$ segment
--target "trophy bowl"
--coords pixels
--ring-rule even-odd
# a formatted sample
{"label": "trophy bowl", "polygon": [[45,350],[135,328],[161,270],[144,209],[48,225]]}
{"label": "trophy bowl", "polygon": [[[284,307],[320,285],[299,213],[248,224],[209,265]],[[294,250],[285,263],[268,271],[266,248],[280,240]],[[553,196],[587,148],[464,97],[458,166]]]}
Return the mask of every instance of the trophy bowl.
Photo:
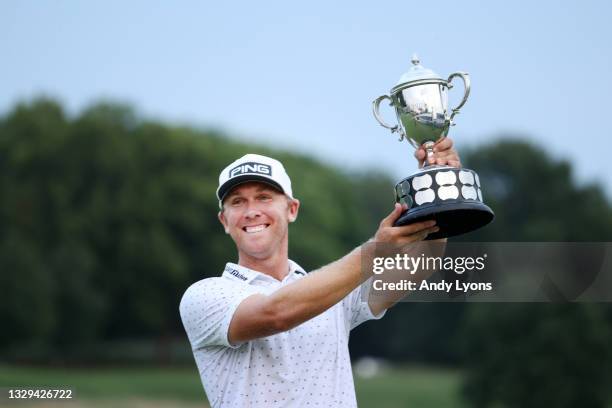
{"label": "trophy bowl", "polygon": [[[439,228],[438,232],[430,234],[426,239],[436,239],[449,237],[475,230],[491,222],[494,217],[493,211],[483,202],[480,181],[477,173],[469,169],[427,164],[427,158],[434,156],[433,146],[447,136],[455,116],[466,102],[470,92],[470,79],[467,73],[457,72],[444,79],[431,70],[423,67],[418,57],[414,54],[411,69],[402,76],[397,84],[391,90],[390,95],[383,95],[373,100],[373,112],[376,119],[382,126],[400,135],[399,140],[407,140],[415,148],[423,147],[427,154],[424,167],[414,174],[398,182],[395,187],[396,202],[405,203],[409,207],[394,224],[398,226],[426,220],[435,220]],[[453,89],[452,80],[460,77],[464,85],[464,94],[460,103],[449,111],[448,106],[448,90]],[[398,124],[393,126],[387,124],[380,115],[380,103],[387,99],[395,110]]]}

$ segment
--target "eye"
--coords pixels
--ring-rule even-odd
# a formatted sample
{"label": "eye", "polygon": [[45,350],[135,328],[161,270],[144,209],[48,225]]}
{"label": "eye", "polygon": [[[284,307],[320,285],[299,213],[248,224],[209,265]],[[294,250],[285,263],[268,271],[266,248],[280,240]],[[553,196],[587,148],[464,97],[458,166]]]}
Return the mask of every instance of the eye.
{"label": "eye", "polygon": [[258,198],[259,201],[268,201],[272,199],[272,197],[271,195],[267,193],[262,193],[264,194],[259,194],[257,198]]}
{"label": "eye", "polygon": [[233,206],[237,206],[241,204],[244,201],[242,197],[235,197],[231,199],[230,200],[230,205]]}

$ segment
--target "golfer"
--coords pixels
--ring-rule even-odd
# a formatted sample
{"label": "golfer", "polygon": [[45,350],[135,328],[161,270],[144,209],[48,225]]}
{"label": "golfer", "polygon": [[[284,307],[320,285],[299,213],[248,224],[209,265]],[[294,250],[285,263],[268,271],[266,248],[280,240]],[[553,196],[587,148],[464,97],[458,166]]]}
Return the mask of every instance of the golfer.
{"label": "golfer", "polygon": [[[297,220],[300,203],[293,195],[290,179],[280,161],[265,156],[247,154],[227,166],[220,174],[217,192],[220,208],[218,217],[225,231],[235,243],[238,254],[237,262],[228,262],[221,276],[200,280],[187,289],[180,303],[181,318],[190,342],[205,391],[212,407],[357,407],[348,346],[351,329],[368,320],[381,318],[393,302],[365,302],[371,286],[361,271],[361,247],[356,248],[338,260],[308,274],[288,257],[289,224]],[[432,220],[399,227],[392,226],[405,208],[397,203],[392,212],[382,221],[370,242],[400,244],[420,241],[437,229]],[[447,137],[437,144],[432,163],[459,166],[459,158]],[[426,155],[421,148],[415,154],[421,165]]]}

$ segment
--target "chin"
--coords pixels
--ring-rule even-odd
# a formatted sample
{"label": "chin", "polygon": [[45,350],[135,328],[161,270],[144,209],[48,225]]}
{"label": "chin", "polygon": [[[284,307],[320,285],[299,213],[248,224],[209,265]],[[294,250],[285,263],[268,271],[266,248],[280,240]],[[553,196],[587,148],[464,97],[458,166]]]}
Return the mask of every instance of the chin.
{"label": "chin", "polygon": [[264,260],[270,258],[271,254],[271,253],[268,248],[264,249],[258,248],[250,248],[245,250],[244,247],[240,252],[251,258],[259,260]]}
{"label": "chin", "polygon": [[270,254],[272,246],[271,243],[243,243],[239,248],[241,252],[249,256],[254,258],[261,259],[266,258]]}

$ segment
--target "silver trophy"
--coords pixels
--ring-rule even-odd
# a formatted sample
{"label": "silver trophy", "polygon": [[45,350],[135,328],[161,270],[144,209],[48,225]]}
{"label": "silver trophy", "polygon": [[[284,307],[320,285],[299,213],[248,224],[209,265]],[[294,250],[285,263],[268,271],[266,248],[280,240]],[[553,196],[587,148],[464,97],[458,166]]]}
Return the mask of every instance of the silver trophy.
{"label": "silver trophy", "polygon": [[[467,100],[470,92],[470,82],[468,73],[457,72],[444,79],[431,70],[423,67],[418,57],[414,54],[411,69],[401,76],[400,80],[391,90],[390,95],[383,95],[373,100],[373,113],[378,122],[393,133],[398,133],[400,142],[406,138],[415,148],[424,147],[428,158],[433,155],[433,146],[447,136],[450,126],[454,125],[453,119]],[[493,220],[494,212],[483,203],[479,177],[476,172],[468,169],[448,166],[429,165],[426,158],[424,167],[416,173],[400,181],[395,187],[396,201],[408,204],[409,209],[401,215],[395,225],[399,226],[423,220],[435,219],[440,230],[436,233],[430,234],[427,239],[436,239],[458,235],[480,228]],[[464,94],[460,103],[448,112],[448,90],[453,89],[452,80],[460,77],[464,85]],[[398,124],[394,126],[385,123],[379,112],[380,103],[385,100],[389,100],[391,106],[395,108]]]}

